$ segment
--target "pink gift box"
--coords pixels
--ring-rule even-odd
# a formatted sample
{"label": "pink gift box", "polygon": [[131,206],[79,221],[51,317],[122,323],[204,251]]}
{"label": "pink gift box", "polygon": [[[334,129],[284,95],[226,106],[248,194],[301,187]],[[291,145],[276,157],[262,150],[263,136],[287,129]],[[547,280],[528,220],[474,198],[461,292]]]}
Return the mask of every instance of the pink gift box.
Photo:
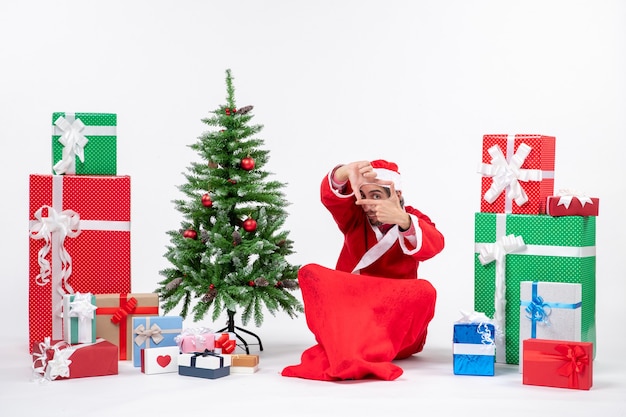
{"label": "pink gift box", "polygon": [[179,348],[181,353],[185,353],[204,352],[205,350],[212,351],[215,349],[215,334],[207,329],[202,328],[198,329],[185,329],[180,335],[176,336],[175,340]]}

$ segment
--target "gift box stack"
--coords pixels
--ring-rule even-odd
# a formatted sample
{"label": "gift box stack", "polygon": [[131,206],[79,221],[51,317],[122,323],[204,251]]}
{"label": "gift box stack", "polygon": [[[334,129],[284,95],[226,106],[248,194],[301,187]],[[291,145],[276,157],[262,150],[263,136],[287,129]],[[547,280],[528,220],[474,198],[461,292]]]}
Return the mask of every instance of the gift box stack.
{"label": "gift box stack", "polygon": [[87,113],[52,113],[52,174],[31,174],[29,185],[29,343],[35,368],[50,379],[117,374],[118,347],[107,339],[99,338],[96,326],[96,294],[109,293],[130,293],[130,177],[117,175],[117,114]]}
{"label": "gift box stack", "polygon": [[[540,372],[542,365],[528,365],[539,357],[546,362],[563,365],[567,357],[580,348],[590,356],[585,376],[589,376],[592,361],[596,338],[595,315],[595,222],[600,200],[567,190],[554,194],[555,162],[555,137],[536,134],[499,135],[483,135],[482,162],[477,171],[482,175],[480,211],[475,214],[474,309],[492,318],[495,325],[496,362],[519,365],[525,384],[559,386],[574,388],[590,386],[588,382],[574,383],[568,368],[568,378],[559,375],[550,381],[549,372]],[[540,349],[542,354],[528,353]],[[575,372],[579,378],[585,372]]]}
{"label": "gift box stack", "polygon": [[233,354],[237,346],[235,333],[226,332],[216,333],[206,328],[187,328],[175,338],[180,351],[178,371],[180,375],[197,377],[209,379],[215,379],[230,375],[232,373],[254,373],[258,370],[259,356],[247,354]]}
{"label": "gift box stack", "polygon": [[29,345],[35,371],[49,379],[61,379],[118,374],[118,360],[130,359],[128,343],[133,331],[127,320],[136,315],[158,315],[158,299],[156,294],[131,295],[130,240],[130,176],[117,175],[117,115],[112,113],[79,113],[59,112],[52,115],[52,174],[30,174],[29,190]]}
{"label": "gift box stack", "polygon": [[30,174],[29,208],[29,345],[33,360],[33,369],[40,378],[51,380],[118,374],[118,361],[130,361],[145,374],[180,372],[180,364],[187,361],[195,376],[208,376],[204,369],[210,369],[219,374],[229,373],[232,354],[236,347],[235,335],[227,333],[195,336],[193,343],[206,340],[206,346],[191,349],[192,360],[182,355],[189,355],[180,342],[186,339],[182,316],[160,316],[158,293],[135,293],[131,292],[130,243],[130,176],[117,175],[117,115],[112,113],[58,113],[52,114],[52,174]]}

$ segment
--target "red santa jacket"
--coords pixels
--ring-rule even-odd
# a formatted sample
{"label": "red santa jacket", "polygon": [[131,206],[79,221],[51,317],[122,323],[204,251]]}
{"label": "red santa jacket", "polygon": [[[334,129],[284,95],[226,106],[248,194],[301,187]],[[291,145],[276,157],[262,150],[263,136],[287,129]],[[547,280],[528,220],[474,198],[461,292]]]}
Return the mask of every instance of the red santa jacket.
{"label": "red santa jacket", "polygon": [[393,278],[416,279],[419,263],[432,257],[441,252],[444,247],[444,238],[430,218],[411,206],[405,206],[405,211],[411,216],[415,232],[415,246],[410,243],[395,226],[382,237],[375,226],[371,225],[362,208],[356,205],[354,194],[343,195],[331,187],[330,173],[323,180],[321,186],[321,200],[324,206],[329,210],[339,229],[344,235],[344,242],[336,266],[337,270],[357,273],[365,275]]}

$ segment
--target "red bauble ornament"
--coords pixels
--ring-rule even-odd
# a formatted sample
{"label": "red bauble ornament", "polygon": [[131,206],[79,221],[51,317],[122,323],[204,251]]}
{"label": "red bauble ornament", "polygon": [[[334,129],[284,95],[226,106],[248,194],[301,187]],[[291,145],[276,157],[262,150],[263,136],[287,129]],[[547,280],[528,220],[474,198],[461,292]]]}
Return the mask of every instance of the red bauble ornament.
{"label": "red bauble ornament", "polygon": [[233,185],[237,183],[237,181],[233,179],[228,179],[227,181],[232,184],[233,184]]}
{"label": "red bauble ornament", "polygon": [[254,287],[255,285],[254,281],[250,280],[248,283],[249,286]]}
{"label": "red bauble ornament", "polygon": [[251,171],[255,166],[255,161],[252,157],[248,156],[248,157],[242,159],[240,163],[241,168],[247,171]]}
{"label": "red bauble ornament", "polygon": [[203,205],[206,207],[211,207],[213,203],[209,194],[207,193],[203,195],[201,200]]}
{"label": "red bauble ornament", "polygon": [[247,218],[243,223],[243,227],[245,231],[249,232],[253,232],[255,231],[257,227],[257,221],[251,218]]}
{"label": "red bauble ornament", "polygon": [[183,232],[183,237],[191,239],[197,239],[197,233],[195,230],[191,229],[188,229]]}
{"label": "red bauble ornament", "polygon": [[214,284],[210,284],[209,288],[212,289],[216,288],[215,287]]}

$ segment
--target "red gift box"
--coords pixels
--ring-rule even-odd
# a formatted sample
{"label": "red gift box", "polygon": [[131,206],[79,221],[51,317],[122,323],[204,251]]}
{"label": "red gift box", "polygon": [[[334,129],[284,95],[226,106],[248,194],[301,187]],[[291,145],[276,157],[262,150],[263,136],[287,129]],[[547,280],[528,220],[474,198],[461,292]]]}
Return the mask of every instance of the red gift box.
{"label": "red gift box", "polygon": [[117,346],[103,339],[98,339],[93,343],[71,345],[63,341],[56,341],[46,337],[42,343],[33,343],[32,348],[33,368],[36,373],[40,374],[43,379],[54,380],[111,375],[118,375],[118,359]]}
{"label": "red gift box", "polygon": [[233,352],[236,348],[236,342],[235,335],[231,333],[222,333],[218,338],[217,334],[214,343],[216,353],[229,354]]}
{"label": "red gift box", "polygon": [[566,192],[557,196],[551,196],[547,197],[546,210],[546,214],[554,217],[565,216],[598,216],[599,210],[599,199]]}
{"label": "red gift box", "polygon": [[547,197],[553,195],[554,189],[555,143],[555,137],[550,136],[521,134],[515,135],[498,134],[483,136],[482,163],[477,171],[482,175],[480,212],[491,213],[532,214],[545,214],[545,203]]}
{"label": "red gift box", "polygon": [[523,384],[585,390],[589,390],[592,386],[593,366],[593,342],[579,342],[558,340],[536,339],[524,339],[523,344]]}
{"label": "red gift box", "polygon": [[127,293],[131,291],[130,260],[130,176],[31,175],[29,201],[30,236],[29,243],[29,321],[30,347],[49,336],[56,340],[63,339],[61,314],[63,294],[76,292],[97,294],[102,293]]}

